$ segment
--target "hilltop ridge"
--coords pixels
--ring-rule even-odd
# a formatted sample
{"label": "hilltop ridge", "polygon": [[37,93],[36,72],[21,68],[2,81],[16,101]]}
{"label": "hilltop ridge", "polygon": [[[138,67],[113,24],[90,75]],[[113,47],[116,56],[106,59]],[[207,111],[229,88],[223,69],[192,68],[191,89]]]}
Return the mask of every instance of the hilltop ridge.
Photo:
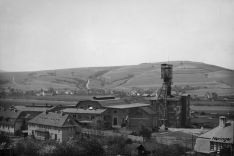
{"label": "hilltop ridge", "polygon": [[114,89],[119,89],[123,90],[135,87],[142,88],[157,88],[161,86],[162,82],[160,72],[161,72],[160,65],[162,63],[168,63],[173,64],[173,85],[180,86],[184,86],[188,85],[197,88],[191,92],[198,94],[199,92],[203,93],[212,90],[220,94],[234,94],[234,71],[232,70],[217,66],[198,62],[184,61],[172,61],[168,62],[148,63],[143,63],[135,65],[104,67],[91,67],[81,68],[61,69],[40,71],[24,72],[0,72],[0,87],[10,87],[23,90],[38,90],[42,88],[49,88],[49,87],[61,89],[84,89],[91,88]]}

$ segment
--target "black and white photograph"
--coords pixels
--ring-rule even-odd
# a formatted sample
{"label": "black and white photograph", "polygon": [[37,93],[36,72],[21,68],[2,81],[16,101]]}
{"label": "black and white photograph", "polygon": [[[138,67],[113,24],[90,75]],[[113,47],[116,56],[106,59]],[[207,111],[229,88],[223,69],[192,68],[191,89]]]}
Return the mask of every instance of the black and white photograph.
{"label": "black and white photograph", "polygon": [[234,156],[234,0],[0,0],[0,156]]}

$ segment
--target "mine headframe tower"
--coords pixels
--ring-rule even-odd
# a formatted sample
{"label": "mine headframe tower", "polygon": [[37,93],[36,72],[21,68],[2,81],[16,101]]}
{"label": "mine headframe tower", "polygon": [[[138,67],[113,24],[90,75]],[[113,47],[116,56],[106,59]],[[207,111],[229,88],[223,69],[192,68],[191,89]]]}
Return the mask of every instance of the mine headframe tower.
{"label": "mine headframe tower", "polygon": [[161,64],[161,79],[163,79],[163,83],[158,95],[158,97],[157,99],[159,103],[159,117],[162,122],[162,125],[167,126],[168,115],[167,108],[167,103],[168,105],[167,98],[170,97],[171,97],[171,88],[173,75],[172,70],[173,72],[173,65],[169,64]]}

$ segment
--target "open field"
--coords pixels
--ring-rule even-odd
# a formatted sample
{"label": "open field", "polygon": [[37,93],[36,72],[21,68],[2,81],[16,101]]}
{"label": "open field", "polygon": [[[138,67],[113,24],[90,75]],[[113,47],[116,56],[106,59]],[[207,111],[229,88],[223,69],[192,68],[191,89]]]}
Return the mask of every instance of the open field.
{"label": "open field", "polygon": [[[61,105],[73,105],[77,104],[78,101],[82,99],[89,99],[93,97],[91,96],[55,96],[39,97],[31,96],[33,97],[29,97],[20,99],[13,99],[15,98],[7,99],[0,99],[0,104],[9,105],[21,105],[40,104]],[[191,104],[190,109],[193,111],[199,112],[216,113],[221,114],[230,113],[234,114],[234,103],[222,101],[223,102],[217,101],[192,101]],[[139,100],[145,103],[149,103],[149,101],[147,101],[142,98],[137,98],[138,102]],[[133,101],[134,103],[133,98],[135,97],[131,97],[127,98],[124,99],[127,99],[129,101]]]}
{"label": "open field", "polygon": [[223,114],[221,113],[229,113],[227,112],[232,113],[234,114],[234,106],[190,106],[190,107],[192,111],[201,112],[217,113]]}

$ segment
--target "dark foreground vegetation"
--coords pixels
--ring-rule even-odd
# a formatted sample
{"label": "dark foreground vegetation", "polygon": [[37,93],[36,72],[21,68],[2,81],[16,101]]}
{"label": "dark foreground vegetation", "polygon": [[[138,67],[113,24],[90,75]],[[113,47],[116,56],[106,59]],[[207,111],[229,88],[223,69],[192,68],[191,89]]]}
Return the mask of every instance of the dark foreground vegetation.
{"label": "dark foreground vegetation", "polygon": [[[12,155],[17,156],[113,156],[117,155],[134,156],[143,155],[139,153],[138,148],[141,144],[139,143],[133,142],[129,139],[122,137],[116,137],[94,138],[86,137],[71,139],[69,141],[62,143],[58,143],[51,140],[44,141],[40,141],[30,138],[21,139],[13,142],[8,138],[2,135],[1,136],[1,143],[7,142],[7,146],[12,148]],[[149,156],[180,156],[185,154],[186,150],[185,148],[178,145],[164,145],[153,142],[148,141],[143,143],[145,149],[144,156],[148,155]],[[8,147],[3,147],[6,148]]]}

